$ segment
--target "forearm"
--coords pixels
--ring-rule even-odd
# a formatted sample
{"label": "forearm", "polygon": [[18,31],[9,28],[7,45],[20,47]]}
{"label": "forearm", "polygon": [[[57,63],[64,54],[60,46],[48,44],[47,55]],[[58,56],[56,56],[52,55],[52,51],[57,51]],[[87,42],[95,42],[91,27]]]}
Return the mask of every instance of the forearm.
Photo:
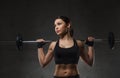
{"label": "forearm", "polygon": [[91,66],[93,63],[94,51],[94,47],[92,46],[88,46],[88,61]]}
{"label": "forearm", "polygon": [[88,37],[88,38],[85,43],[88,47],[87,56],[87,61],[90,66],[94,65],[93,64],[93,60],[94,52],[94,38],[92,37]]}
{"label": "forearm", "polygon": [[43,68],[43,66],[45,63],[45,55],[43,49],[44,48],[38,48],[38,58],[41,65]]}
{"label": "forearm", "polygon": [[92,60],[94,55],[94,48],[90,46],[88,48],[88,55],[90,60]]}

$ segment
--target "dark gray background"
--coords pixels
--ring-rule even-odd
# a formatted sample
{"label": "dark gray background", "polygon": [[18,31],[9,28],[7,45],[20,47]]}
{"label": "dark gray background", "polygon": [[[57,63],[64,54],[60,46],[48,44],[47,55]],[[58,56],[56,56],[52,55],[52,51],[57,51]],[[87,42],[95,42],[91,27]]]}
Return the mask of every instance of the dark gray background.
{"label": "dark gray background", "polygon": [[[113,31],[115,33],[115,37],[120,39],[120,31],[119,33],[120,27],[119,28],[120,22],[120,6],[118,2],[114,0],[61,0],[37,0],[39,1],[31,0],[18,0],[20,1],[12,0],[3,0],[5,1],[0,1],[0,41],[7,40],[15,40],[16,35],[17,33],[21,33],[25,41],[26,40],[36,40],[37,38],[41,38],[53,40],[57,40],[58,38],[54,31],[54,27],[53,26],[54,22],[54,18],[59,15],[63,15],[67,16],[71,19],[73,28],[74,28],[75,33],[74,37],[77,39],[84,39],[88,36],[91,35],[95,37],[96,38],[103,38],[103,39],[107,38],[107,35],[109,31]],[[37,54],[37,49],[35,44],[32,45],[24,44],[24,50],[20,52],[16,49],[15,42],[10,43],[1,42],[0,45],[0,78],[52,78],[54,70],[54,63],[53,59],[52,61],[47,67],[43,69],[39,64]],[[112,50],[110,50],[107,44],[107,42],[102,42],[100,43],[95,43],[95,62],[93,67],[91,68],[85,64],[86,63],[80,61],[78,66],[80,72],[81,78],[118,78],[120,77],[119,73],[120,67],[120,47],[118,42],[116,45],[116,49]],[[46,52],[49,45],[48,43],[45,47]]]}

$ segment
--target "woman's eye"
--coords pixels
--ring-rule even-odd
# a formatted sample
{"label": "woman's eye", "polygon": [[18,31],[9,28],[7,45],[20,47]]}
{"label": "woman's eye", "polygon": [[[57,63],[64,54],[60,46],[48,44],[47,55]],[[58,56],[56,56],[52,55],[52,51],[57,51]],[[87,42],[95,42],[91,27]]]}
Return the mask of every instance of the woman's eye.
{"label": "woman's eye", "polygon": [[58,23],[58,25],[61,25],[63,23]]}

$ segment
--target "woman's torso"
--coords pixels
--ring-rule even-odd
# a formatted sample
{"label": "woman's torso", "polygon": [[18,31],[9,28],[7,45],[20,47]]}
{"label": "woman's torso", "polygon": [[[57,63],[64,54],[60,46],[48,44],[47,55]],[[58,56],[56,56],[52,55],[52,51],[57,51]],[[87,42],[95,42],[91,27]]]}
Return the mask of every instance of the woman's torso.
{"label": "woman's torso", "polygon": [[[77,66],[78,61],[79,57],[80,53],[79,55],[80,51],[78,54],[78,52],[76,49],[78,49],[78,46],[75,44],[77,44],[77,40],[76,43],[74,39],[73,41],[70,48],[63,48],[64,51],[65,49],[67,51],[69,49],[75,49],[75,51],[77,51],[77,53],[76,54],[72,53],[73,54],[66,56],[68,55],[66,55],[65,59],[64,59],[60,61],[56,62],[56,54],[54,54],[55,63],[57,63],[55,66],[54,76],[61,76],[59,77],[64,76],[62,77],[69,76],[74,76],[79,74]],[[57,49],[60,48],[58,49],[63,49],[62,48],[60,45],[61,44],[57,44],[60,42],[56,42],[55,45],[54,49],[55,49],[57,45]],[[71,59],[76,59],[74,60],[69,60],[69,58],[68,56],[72,56],[71,57],[70,59],[73,58]],[[57,58],[58,60],[61,58]],[[61,50],[59,50],[61,51],[63,50]],[[75,60],[77,59],[77,61]],[[68,63],[67,61],[68,59]],[[76,57],[73,57],[74,56]]]}

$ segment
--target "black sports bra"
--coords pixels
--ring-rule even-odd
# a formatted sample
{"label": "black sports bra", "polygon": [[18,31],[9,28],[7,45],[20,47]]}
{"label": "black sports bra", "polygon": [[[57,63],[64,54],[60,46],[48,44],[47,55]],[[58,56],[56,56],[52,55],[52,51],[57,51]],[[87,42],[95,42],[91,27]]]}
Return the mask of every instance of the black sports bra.
{"label": "black sports bra", "polygon": [[80,54],[80,50],[75,39],[74,40],[74,46],[73,46],[69,48],[61,48],[59,45],[59,40],[58,40],[54,49],[54,55],[55,63],[58,64],[78,64],[78,62]]}

